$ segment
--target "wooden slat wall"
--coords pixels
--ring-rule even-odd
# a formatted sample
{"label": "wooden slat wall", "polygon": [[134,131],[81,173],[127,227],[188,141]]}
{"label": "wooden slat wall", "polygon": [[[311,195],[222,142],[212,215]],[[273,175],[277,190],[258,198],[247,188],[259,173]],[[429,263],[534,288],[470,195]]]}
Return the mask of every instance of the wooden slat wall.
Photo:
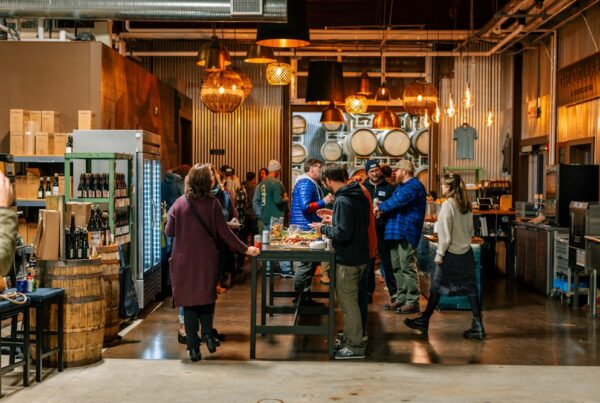
{"label": "wooden slat wall", "polygon": [[[551,48],[549,39],[535,49],[525,51],[523,57],[523,96],[521,133],[522,139],[548,135],[550,130],[551,110],[551,99],[550,95],[551,87]],[[531,109],[535,109],[537,100],[537,104],[541,109],[541,115],[537,118],[530,116]]]}

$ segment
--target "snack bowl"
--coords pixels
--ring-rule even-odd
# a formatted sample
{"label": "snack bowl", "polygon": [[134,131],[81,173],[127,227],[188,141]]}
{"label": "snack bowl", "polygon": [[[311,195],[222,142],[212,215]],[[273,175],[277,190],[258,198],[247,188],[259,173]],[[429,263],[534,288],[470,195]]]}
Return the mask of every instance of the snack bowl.
{"label": "snack bowl", "polygon": [[325,249],[327,245],[328,244],[324,241],[320,240],[314,240],[316,241],[311,241],[309,244],[309,248],[312,249]]}

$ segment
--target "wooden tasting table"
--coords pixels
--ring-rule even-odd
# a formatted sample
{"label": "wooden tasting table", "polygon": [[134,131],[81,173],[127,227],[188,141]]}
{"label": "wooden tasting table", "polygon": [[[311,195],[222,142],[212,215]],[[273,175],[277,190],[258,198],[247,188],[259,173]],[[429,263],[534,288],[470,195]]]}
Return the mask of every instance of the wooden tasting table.
{"label": "wooden tasting table", "polygon": [[[256,336],[258,332],[263,335],[270,334],[283,334],[326,335],[328,340],[328,350],[329,358],[333,359],[334,354],[335,288],[335,274],[336,270],[335,253],[334,249],[310,249],[281,246],[263,245],[260,255],[252,258],[251,281],[251,312],[250,359],[256,358]],[[257,324],[258,262],[264,262],[271,261],[329,262],[330,266],[329,272],[330,282],[328,292],[309,292],[308,297],[328,298],[328,306],[321,307],[303,306],[298,302],[295,306],[290,304],[278,306],[274,304],[274,298],[293,298],[298,295],[293,291],[275,291],[274,286],[273,264],[269,274],[269,288],[267,292],[267,275],[266,270],[261,270],[261,292],[260,325]],[[298,318],[300,314],[327,315],[327,325],[323,326],[298,325]],[[267,314],[294,314],[291,325],[267,325]]]}

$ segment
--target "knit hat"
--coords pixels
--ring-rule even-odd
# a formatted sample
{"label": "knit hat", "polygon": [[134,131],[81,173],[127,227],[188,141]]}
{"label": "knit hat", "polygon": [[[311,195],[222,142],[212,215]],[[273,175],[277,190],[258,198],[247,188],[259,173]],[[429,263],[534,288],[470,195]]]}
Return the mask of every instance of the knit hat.
{"label": "knit hat", "polygon": [[270,172],[277,171],[281,170],[281,165],[279,161],[275,160],[270,160],[268,164],[268,171]]}
{"label": "knit hat", "polygon": [[365,172],[369,173],[369,170],[375,167],[377,168],[381,168],[379,163],[377,161],[373,160],[368,160],[365,165]]}
{"label": "knit hat", "polygon": [[405,159],[403,159],[399,161],[398,165],[398,169],[406,170],[410,175],[413,175],[415,170],[414,166],[411,160]]}
{"label": "knit hat", "polygon": [[234,172],[233,168],[227,165],[223,165],[220,170],[225,175],[230,176],[234,174]]}

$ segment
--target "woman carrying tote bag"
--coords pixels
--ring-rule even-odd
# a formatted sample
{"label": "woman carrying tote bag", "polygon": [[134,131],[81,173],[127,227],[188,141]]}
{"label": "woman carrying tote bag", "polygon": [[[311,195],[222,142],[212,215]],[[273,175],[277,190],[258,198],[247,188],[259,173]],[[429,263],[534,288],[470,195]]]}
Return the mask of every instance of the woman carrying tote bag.
{"label": "woman carrying tote bag", "polygon": [[211,193],[214,177],[209,165],[196,164],[189,172],[186,178],[184,195],[178,198],[170,210],[165,232],[167,236],[175,238],[170,262],[173,297],[173,307],[184,307],[184,320],[189,354],[192,361],[200,360],[200,340],[198,336],[199,324],[201,324],[202,336],[205,342],[210,353],[216,352],[216,341],[213,335],[213,315],[218,277],[218,254],[217,243],[221,240],[237,251],[252,256],[259,255],[259,249],[248,246],[241,242],[229,228],[223,216],[220,203]]}

